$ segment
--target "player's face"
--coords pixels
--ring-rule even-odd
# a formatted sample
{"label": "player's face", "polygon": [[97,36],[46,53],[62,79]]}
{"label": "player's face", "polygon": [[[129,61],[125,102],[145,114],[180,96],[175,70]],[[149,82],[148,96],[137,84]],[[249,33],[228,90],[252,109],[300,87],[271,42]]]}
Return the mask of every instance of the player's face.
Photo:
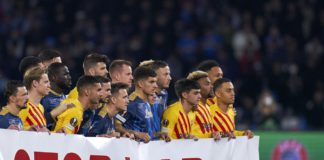
{"label": "player's face", "polygon": [[233,104],[235,100],[235,94],[234,87],[232,83],[233,82],[225,82],[227,83],[223,83],[220,88],[216,91],[217,97],[219,100],[220,101],[221,101],[227,105]]}
{"label": "player's face", "polygon": [[102,96],[100,100],[101,103],[108,103],[109,99],[111,95],[111,83],[109,82],[105,83],[100,84],[102,85]]}
{"label": "player's face", "polygon": [[106,64],[102,62],[98,62],[94,69],[95,73],[94,73],[95,75],[93,76],[100,76],[107,77],[108,75],[108,71],[106,67]]}
{"label": "player's face", "polygon": [[91,88],[90,86],[89,100],[90,104],[90,108],[92,109],[96,109],[99,105],[99,101],[102,96],[102,88],[100,83],[95,83]]}
{"label": "player's face", "polygon": [[118,74],[119,74],[118,79],[119,82],[122,82],[128,84],[128,87],[131,87],[132,85],[133,79],[132,70],[131,66],[123,64],[121,70]]}
{"label": "player's face", "polygon": [[198,105],[200,101],[201,97],[200,89],[191,89],[193,90],[189,90],[191,91],[187,93],[186,99],[189,104],[190,104],[194,107]]}
{"label": "player's face", "polygon": [[18,87],[17,90],[17,92],[15,96],[14,95],[15,101],[15,103],[18,108],[22,109],[26,108],[26,106],[28,99],[28,93],[26,87]]}
{"label": "player's face", "polygon": [[209,78],[207,77],[203,78],[202,78],[198,80],[199,85],[200,83],[201,91],[201,96],[206,99],[209,98],[213,97],[214,93],[213,95],[213,87]]}
{"label": "player's face", "polygon": [[129,101],[128,94],[126,89],[120,89],[118,92],[118,93],[115,98],[116,98],[116,106],[118,110],[119,108],[119,112],[122,111],[126,111],[127,109],[127,108]]}
{"label": "player's face", "polygon": [[172,79],[170,74],[170,70],[169,66],[167,66],[163,68],[158,68],[160,69],[156,70],[157,76],[157,80],[158,86],[160,89],[164,89],[169,88],[169,86],[171,79]]}
{"label": "player's face", "polygon": [[157,78],[155,77],[148,77],[147,79],[143,80],[142,81],[142,87],[141,87],[146,95],[151,95],[155,93],[158,86],[157,85]]}
{"label": "player's face", "polygon": [[36,84],[36,89],[40,95],[44,96],[48,94],[50,90],[50,81],[49,83],[48,75],[47,74],[43,74],[41,77],[41,79],[37,82],[36,80],[35,86]]}
{"label": "player's face", "polygon": [[223,72],[221,68],[219,67],[212,67],[210,71],[208,73],[208,77],[209,77],[211,81],[211,85],[212,84],[218,79],[223,77]]}
{"label": "player's face", "polygon": [[70,88],[72,84],[71,79],[71,77],[68,69],[65,65],[65,67],[63,67],[58,70],[57,77],[57,83],[61,88],[66,89]]}
{"label": "player's face", "polygon": [[152,94],[148,96],[148,100],[150,104],[154,104],[155,101],[157,96],[155,92],[154,94]]}

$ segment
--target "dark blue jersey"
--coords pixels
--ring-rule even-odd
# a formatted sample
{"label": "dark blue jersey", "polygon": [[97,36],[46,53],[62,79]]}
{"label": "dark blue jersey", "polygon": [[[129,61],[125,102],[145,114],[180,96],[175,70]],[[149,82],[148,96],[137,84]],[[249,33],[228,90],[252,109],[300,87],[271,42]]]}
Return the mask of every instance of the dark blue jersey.
{"label": "dark blue jersey", "polygon": [[87,135],[88,135],[89,130],[92,124],[93,124],[94,118],[98,113],[102,107],[103,105],[104,104],[99,104],[101,105],[97,108],[99,109],[94,110],[90,109],[85,110],[83,114],[83,119],[81,123],[80,130],[79,128],[78,134]]}
{"label": "dark blue jersey", "polygon": [[65,99],[66,99],[66,95],[62,94],[58,94],[51,90],[48,95],[44,96],[41,101],[40,103],[43,105],[44,109],[44,114],[47,122],[47,126],[50,130],[54,125],[54,121],[51,116],[50,113],[55,107],[59,106],[60,103]]}
{"label": "dark blue jersey", "polygon": [[157,96],[153,105],[152,106],[152,110],[154,122],[154,126],[156,131],[159,132],[161,131],[161,122],[163,114],[163,113],[166,109],[167,108],[167,104],[168,94],[166,90],[163,90],[159,93],[157,93]]}
{"label": "dark blue jersey", "polygon": [[127,129],[128,129],[136,131],[148,133],[150,135],[151,139],[154,139],[154,133],[156,132],[154,126],[153,114],[152,113],[150,103],[146,102],[141,98],[134,92],[130,95],[130,103],[128,104],[127,111],[126,116],[125,114],[126,122],[122,125]]}
{"label": "dark blue jersey", "polygon": [[50,112],[56,107],[65,99],[66,99],[66,95],[62,94],[60,95],[52,91],[50,91],[49,94],[42,98],[41,103],[42,104],[44,108],[44,112]]}
{"label": "dark blue jersey", "polygon": [[114,132],[115,130],[114,117],[110,117],[108,114],[108,106],[103,106],[105,107],[100,108],[99,112],[95,116],[92,124],[89,131],[86,136],[95,136],[103,134],[109,134]]}
{"label": "dark blue jersey", "polygon": [[23,129],[22,121],[21,120],[18,116],[11,113],[10,114],[9,110],[5,107],[4,106],[0,112],[0,128],[6,129],[11,125],[15,125],[19,127],[17,128]]}

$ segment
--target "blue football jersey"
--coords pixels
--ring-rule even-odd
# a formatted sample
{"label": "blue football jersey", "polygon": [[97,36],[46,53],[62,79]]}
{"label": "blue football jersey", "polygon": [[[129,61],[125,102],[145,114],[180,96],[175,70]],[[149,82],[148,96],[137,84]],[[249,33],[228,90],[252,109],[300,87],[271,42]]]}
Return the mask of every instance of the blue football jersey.
{"label": "blue football jersey", "polygon": [[115,131],[114,117],[109,117],[108,112],[107,106],[103,106],[105,107],[100,108],[99,112],[95,116],[92,124],[89,130],[89,131],[86,136],[94,136],[104,134],[109,134]]}
{"label": "blue football jersey", "polygon": [[23,129],[23,125],[21,120],[17,115],[11,114],[7,108],[5,107],[4,106],[0,112],[0,128],[6,129],[11,125],[16,125],[19,127],[17,128]]}
{"label": "blue football jersey", "polygon": [[161,131],[161,122],[163,114],[167,107],[167,104],[168,94],[166,90],[162,90],[159,94],[158,92],[154,103],[152,106],[152,110],[154,122],[154,126],[156,131],[159,132]]}
{"label": "blue football jersey", "polygon": [[145,132],[149,134],[152,140],[153,138],[154,140],[154,134],[156,131],[154,125],[153,115],[152,113],[150,104],[142,99],[133,92],[130,96],[130,102],[127,107],[127,112],[125,116],[126,120],[126,122],[122,125],[127,129],[128,129],[141,132]]}

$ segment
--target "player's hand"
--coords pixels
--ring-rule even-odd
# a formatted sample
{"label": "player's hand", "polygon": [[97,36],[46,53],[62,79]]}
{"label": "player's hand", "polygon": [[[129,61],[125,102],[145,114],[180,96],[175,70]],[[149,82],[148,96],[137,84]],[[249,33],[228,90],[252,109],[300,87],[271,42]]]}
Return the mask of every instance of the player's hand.
{"label": "player's hand", "polygon": [[198,141],[198,137],[195,136],[191,134],[190,133],[187,137],[186,135],[186,139],[193,139],[194,141]]}
{"label": "player's hand", "polygon": [[221,135],[220,132],[217,131],[212,133],[214,134],[212,135],[215,141],[217,141],[221,139]]}
{"label": "player's hand", "polygon": [[125,132],[122,136],[122,137],[126,137],[131,139],[134,140],[135,138],[134,134],[127,132]]}
{"label": "player's hand", "polygon": [[247,137],[250,139],[254,137],[254,133],[250,130],[246,130],[244,133],[245,136],[249,136]]}
{"label": "player's hand", "polygon": [[56,133],[64,133],[66,135],[68,133],[66,129],[64,127],[56,131]]}
{"label": "player's hand", "polygon": [[31,125],[32,131],[41,132],[46,132],[50,135],[51,134],[49,130],[45,127],[41,127],[37,125],[35,126],[36,125],[32,126]]}
{"label": "player's hand", "polygon": [[17,130],[19,131],[19,126],[17,125],[11,124],[8,128],[8,129]]}
{"label": "player's hand", "polygon": [[142,132],[134,132],[135,137],[139,139],[144,141],[144,143],[148,143],[150,141],[150,137],[149,134]]}
{"label": "player's hand", "polygon": [[163,132],[159,132],[161,133],[158,133],[158,136],[164,140],[166,141],[164,142],[170,142],[171,140],[171,139],[168,133]]}
{"label": "player's hand", "polygon": [[228,137],[228,141],[230,141],[232,139],[236,139],[236,137],[234,133],[235,132],[228,132],[226,133]]}

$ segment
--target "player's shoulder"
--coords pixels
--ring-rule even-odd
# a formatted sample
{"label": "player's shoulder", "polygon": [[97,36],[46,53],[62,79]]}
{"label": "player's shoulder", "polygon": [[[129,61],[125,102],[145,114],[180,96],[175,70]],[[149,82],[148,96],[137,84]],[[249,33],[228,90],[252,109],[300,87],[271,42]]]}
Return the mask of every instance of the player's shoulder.
{"label": "player's shoulder", "polygon": [[98,113],[98,118],[104,118],[108,113],[108,106],[104,105],[105,106],[101,107]]}
{"label": "player's shoulder", "polygon": [[9,113],[9,110],[7,109],[8,108],[2,107],[0,111],[0,116],[4,116]]}

